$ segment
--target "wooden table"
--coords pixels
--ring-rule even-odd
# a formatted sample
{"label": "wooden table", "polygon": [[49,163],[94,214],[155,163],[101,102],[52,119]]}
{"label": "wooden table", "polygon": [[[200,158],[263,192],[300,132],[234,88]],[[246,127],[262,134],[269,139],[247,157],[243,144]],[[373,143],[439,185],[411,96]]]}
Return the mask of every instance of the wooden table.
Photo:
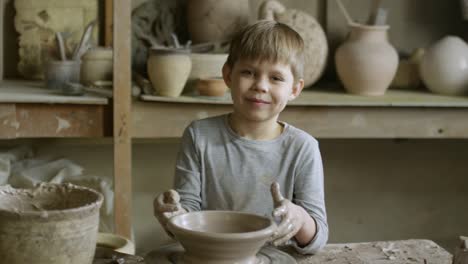
{"label": "wooden table", "polygon": [[428,240],[421,240],[411,239],[413,240],[389,241],[340,244],[329,244],[323,250],[317,254],[312,256],[305,256],[297,254],[290,249],[285,250],[295,258],[298,264],[393,264],[397,263],[402,264],[420,264],[452,264],[452,255],[432,241]]}

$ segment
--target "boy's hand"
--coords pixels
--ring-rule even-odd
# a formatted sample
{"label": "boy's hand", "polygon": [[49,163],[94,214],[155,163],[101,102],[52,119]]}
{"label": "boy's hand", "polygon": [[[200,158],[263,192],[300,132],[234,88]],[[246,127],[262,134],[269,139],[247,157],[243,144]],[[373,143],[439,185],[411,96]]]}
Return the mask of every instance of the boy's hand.
{"label": "boy's hand", "polygon": [[296,205],[282,196],[278,182],[274,182],[271,186],[271,193],[273,198],[274,204],[273,217],[280,217],[281,221],[273,235],[271,241],[275,247],[284,244],[297,234],[304,224],[305,222],[303,210],[302,208]]}
{"label": "boy's hand", "polygon": [[187,212],[186,210],[181,207],[179,194],[174,190],[170,190],[158,195],[154,200],[153,204],[154,210],[154,214],[157,219],[163,227],[167,234],[173,237],[173,235],[168,231],[166,227],[169,219],[173,217]]}

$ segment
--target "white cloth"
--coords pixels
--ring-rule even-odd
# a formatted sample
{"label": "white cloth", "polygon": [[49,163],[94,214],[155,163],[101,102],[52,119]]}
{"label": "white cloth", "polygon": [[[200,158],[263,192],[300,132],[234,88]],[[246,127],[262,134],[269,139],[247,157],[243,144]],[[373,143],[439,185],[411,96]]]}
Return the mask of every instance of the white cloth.
{"label": "white cloth", "polygon": [[34,157],[34,150],[29,146],[22,146],[0,153],[0,185],[10,185],[15,188],[31,188],[38,184],[43,182],[56,183],[69,183],[90,188],[99,192],[105,197],[100,212],[100,221],[99,230],[102,232],[112,232],[113,228],[113,205],[114,195],[112,183],[101,177],[95,176],[84,175],[84,168],[68,159],[55,159],[44,157]]}

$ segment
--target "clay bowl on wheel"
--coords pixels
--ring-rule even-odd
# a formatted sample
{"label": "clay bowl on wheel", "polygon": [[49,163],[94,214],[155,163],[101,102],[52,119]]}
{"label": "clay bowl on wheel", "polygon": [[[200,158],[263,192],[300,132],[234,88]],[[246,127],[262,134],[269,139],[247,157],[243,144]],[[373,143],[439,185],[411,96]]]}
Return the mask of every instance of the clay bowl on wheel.
{"label": "clay bowl on wheel", "polygon": [[201,264],[225,264],[229,263],[248,264],[257,263],[256,254],[272,234],[276,228],[276,224],[269,218],[253,214],[230,211],[203,211],[199,212],[192,212],[176,216],[171,219],[168,225],[168,229],[172,232],[177,240],[181,243],[185,250],[183,258],[184,263]]}

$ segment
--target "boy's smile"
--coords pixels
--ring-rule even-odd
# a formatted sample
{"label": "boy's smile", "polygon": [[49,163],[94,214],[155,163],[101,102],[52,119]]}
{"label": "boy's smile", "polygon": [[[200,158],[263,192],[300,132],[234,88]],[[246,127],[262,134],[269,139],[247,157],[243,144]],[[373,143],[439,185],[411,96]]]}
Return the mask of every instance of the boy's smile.
{"label": "boy's smile", "polygon": [[223,75],[226,82],[230,89],[234,106],[234,111],[233,115],[239,120],[250,122],[259,122],[276,123],[278,117],[280,113],[285,107],[288,101],[292,100],[298,96],[302,89],[303,83],[302,79],[295,81],[291,68],[288,64],[268,62],[269,61],[249,60],[238,60],[232,69],[226,65],[223,68]]}

